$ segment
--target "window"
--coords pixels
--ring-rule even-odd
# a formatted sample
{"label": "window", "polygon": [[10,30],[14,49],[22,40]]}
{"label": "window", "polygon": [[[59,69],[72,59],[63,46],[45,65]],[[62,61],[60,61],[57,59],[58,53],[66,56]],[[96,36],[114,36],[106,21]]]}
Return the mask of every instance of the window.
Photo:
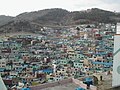
{"label": "window", "polygon": [[2,62],[2,64],[5,64],[5,62]]}
{"label": "window", "polygon": [[12,83],[14,84],[14,80]]}

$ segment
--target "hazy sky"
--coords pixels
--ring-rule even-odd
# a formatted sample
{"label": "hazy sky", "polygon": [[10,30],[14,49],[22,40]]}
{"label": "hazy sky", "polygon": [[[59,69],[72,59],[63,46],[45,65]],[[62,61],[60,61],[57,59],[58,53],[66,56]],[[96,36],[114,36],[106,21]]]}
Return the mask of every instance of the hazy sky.
{"label": "hazy sky", "polygon": [[70,11],[77,11],[84,10],[92,8],[99,8],[107,10],[120,12],[120,0],[1,0],[0,5],[0,15],[4,15],[15,16],[21,13],[26,12],[35,11],[43,9],[52,8],[61,8],[66,9]]}

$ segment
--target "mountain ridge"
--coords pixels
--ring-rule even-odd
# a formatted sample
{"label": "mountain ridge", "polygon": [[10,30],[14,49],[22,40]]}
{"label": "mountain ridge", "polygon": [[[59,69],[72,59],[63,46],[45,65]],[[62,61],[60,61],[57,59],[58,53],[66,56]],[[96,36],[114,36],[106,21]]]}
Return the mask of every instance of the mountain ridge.
{"label": "mountain ridge", "polygon": [[14,17],[10,16],[0,15],[0,26],[1,26],[7,23],[12,20],[13,20]]}
{"label": "mountain ridge", "polygon": [[[50,9],[45,9],[37,11],[29,12],[25,12],[20,14],[15,17],[5,16],[3,17],[5,18],[8,18],[8,20],[6,19],[5,22],[5,23],[0,24],[0,32],[4,32],[4,30],[9,31],[19,31],[23,30],[23,26],[24,28],[24,29],[28,31],[28,29],[33,30],[31,29],[35,30],[38,29],[44,25],[59,26],[71,25],[75,25],[89,23],[89,24],[92,23],[113,23],[120,22],[120,13],[117,13],[109,11],[104,10],[97,8],[88,9],[83,11],[69,11],[64,9],[58,8],[54,8]],[[40,27],[38,28],[37,29],[34,25],[34,28],[32,23],[36,24],[37,27]],[[1,20],[4,18],[1,19],[0,17],[0,23],[4,21],[5,20]]]}

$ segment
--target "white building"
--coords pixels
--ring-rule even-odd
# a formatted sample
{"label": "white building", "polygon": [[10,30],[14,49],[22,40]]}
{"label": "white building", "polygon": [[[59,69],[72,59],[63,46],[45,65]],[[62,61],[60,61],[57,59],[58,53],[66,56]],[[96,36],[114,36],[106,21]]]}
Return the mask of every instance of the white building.
{"label": "white building", "polygon": [[6,60],[7,59],[4,58],[0,59],[0,68],[6,68]]}
{"label": "white building", "polygon": [[112,86],[115,87],[120,86],[120,23],[118,23],[117,26],[117,32],[115,36],[114,37],[114,51],[113,64],[113,77],[112,80],[113,78],[112,82]]}

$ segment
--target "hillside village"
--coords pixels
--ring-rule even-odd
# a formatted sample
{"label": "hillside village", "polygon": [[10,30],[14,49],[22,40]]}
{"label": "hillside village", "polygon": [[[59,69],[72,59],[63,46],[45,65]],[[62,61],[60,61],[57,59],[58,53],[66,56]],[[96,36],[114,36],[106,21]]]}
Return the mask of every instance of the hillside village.
{"label": "hillside village", "polygon": [[55,29],[48,27],[44,27],[39,31],[35,31],[36,35],[28,34],[24,35],[22,34],[10,35],[6,35],[1,38],[0,39],[0,71],[1,77],[2,77],[5,84],[9,89],[15,86],[18,88],[23,88],[18,84],[20,83],[31,86],[39,85],[40,84],[53,82],[71,78],[79,79],[78,78],[87,76],[91,76],[96,73],[100,73],[107,72],[112,73],[113,58],[113,54],[114,36],[116,33],[116,25],[114,24],[108,24],[100,23],[97,27],[93,24],[86,24],[73,26],[69,27],[65,27],[58,30],[59,29]]}

